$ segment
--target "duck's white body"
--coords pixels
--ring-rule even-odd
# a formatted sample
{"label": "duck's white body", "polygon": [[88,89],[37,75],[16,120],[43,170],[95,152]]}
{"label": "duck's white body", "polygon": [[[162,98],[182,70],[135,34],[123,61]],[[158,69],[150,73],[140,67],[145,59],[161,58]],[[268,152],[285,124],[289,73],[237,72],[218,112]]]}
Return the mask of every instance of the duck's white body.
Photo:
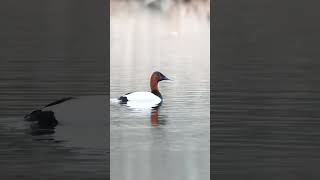
{"label": "duck's white body", "polygon": [[134,93],[129,93],[120,97],[119,99],[122,103],[131,108],[136,109],[148,109],[159,106],[159,105],[162,101],[162,99],[158,96],[150,92],[132,92]]}
{"label": "duck's white body", "polygon": [[135,102],[140,103],[138,102],[142,103],[146,103],[157,104],[161,103],[162,99],[154,94],[150,92],[132,92],[134,93],[130,93],[126,95],[123,96],[126,97],[128,99],[128,103],[132,103]]}

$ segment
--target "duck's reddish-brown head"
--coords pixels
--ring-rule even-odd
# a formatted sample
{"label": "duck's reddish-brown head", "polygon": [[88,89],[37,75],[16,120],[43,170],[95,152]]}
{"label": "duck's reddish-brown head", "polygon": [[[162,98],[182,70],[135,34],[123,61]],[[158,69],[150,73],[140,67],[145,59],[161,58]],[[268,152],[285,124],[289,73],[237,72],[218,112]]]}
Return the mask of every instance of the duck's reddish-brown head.
{"label": "duck's reddish-brown head", "polygon": [[171,80],[165,76],[161,73],[157,71],[155,72],[153,72],[153,73],[150,80],[150,85],[151,91],[157,90],[158,92],[158,82],[165,80]]}

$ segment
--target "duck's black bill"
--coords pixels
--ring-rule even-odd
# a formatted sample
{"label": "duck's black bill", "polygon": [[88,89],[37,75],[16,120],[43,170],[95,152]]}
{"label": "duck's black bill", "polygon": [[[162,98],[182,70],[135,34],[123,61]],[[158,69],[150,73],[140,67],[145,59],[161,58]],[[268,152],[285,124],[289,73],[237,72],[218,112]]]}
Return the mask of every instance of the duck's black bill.
{"label": "duck's black bill", "polygon": [[166,80],[170,80],[170,79],[164,76],[164,77],[159,80],[161,81]]}
{"label": "duck's black bill", "polygon": [[165,76],[161,73],[160,74],[160,81],[165,80],[171,80]]}

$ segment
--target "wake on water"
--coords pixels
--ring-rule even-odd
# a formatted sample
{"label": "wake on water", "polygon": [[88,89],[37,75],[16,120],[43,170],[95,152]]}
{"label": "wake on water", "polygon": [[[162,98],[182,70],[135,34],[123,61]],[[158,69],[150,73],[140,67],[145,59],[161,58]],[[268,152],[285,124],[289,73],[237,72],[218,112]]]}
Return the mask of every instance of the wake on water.
{"label": "wake on water", "polygon": [[120,102],[119,99],[115,98],[110,98],[110,103],[119,103]]}

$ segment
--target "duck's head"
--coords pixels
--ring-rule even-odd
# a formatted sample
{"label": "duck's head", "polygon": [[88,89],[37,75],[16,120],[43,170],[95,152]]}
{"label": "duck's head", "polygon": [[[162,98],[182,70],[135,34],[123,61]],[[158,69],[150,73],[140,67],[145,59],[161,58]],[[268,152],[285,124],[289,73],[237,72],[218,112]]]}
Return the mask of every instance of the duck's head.
{"label": "duck's head", "polygon": [[154,77],[156,78],[158,82],[165,80],[171,80],[168,78],[160,72],[159,71],[155,71],[155,73],[154,71],[151,77],[151,78]]}
{"label": "duck's head", "polygon": [[158,82],[165,80],[171,80],[168,78],[160,72],[159,71],[155,71],[155,73],[154,71],[151,77],[151,81]]}
{"label": "duck's head", "polygon": [[150,85],[151,91],[156,90],[158,90],[158,82],[165,80],[171,80],[168,78],[160,72],[158,71],[156,71],[152,73],[150,81]]}

